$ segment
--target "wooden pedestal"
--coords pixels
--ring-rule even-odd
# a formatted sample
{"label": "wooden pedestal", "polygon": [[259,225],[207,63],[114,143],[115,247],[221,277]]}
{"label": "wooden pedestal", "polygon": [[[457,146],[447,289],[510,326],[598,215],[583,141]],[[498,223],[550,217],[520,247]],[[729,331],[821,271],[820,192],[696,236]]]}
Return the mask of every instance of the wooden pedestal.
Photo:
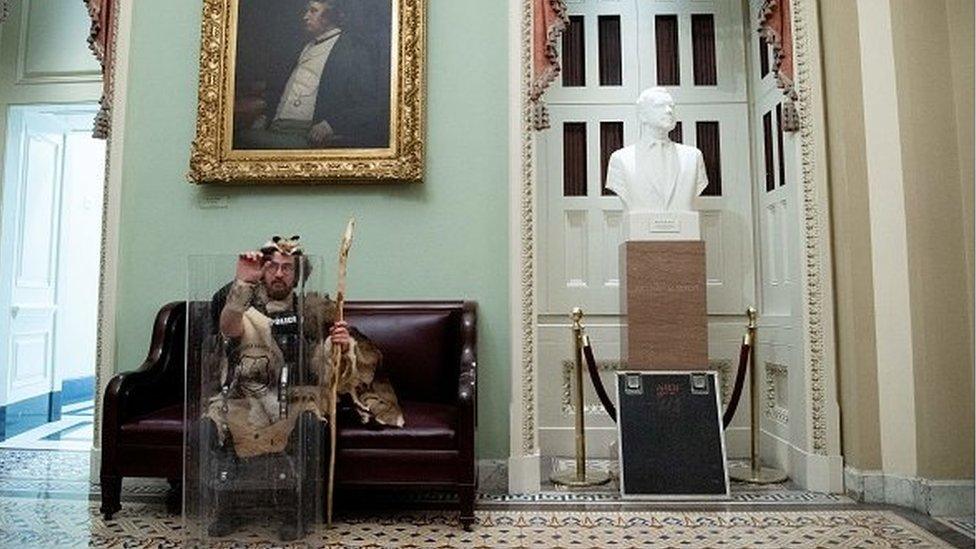
{"label": "wooden pedestal", "polygon": [[629,241],[620,244],[621,306],[626,319],[623,330],[621,354],[628,370],[708,370],[707,321],[705,271],[705,249],[703,241]]}

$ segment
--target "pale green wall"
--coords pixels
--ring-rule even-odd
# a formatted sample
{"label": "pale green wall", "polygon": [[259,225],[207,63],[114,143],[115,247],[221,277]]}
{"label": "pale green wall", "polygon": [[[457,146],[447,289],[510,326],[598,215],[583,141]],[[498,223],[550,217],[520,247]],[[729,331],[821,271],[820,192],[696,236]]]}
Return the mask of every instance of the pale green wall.
{"label": "pale green wall", "polygon": [[47,76],[54,73],[65,74],[95,72],[100,70],[100,64],[87,46],[87,40],[90,34],[90,22],[83,2],[65,2],[61,0],[30,0],[31,9],[27,22],[26,48],[30,54],[24,60],[24,72],[29,75]]}
{"label": "pale green wall", "polygon": [[[136,368],[145,356],[153,316],[161,304],[182,298],[184,290],[184,259],[187,254],[230,253],[257,245],[270,234],[300,234],[308,249],[334,255],[338,237],[349,214],[358,218],[355,248],[350,267],[349,299],[471,299],[479,301],[479,414],[478,455],[481,459],[508,455],[509,372],[507,162],[507,3],[477,0],[433,0],[429,1],[427,171],[424,183],[411,186],[330,186],[199,188],[185,182],[195,118],[201,0],[135,1],[130,64],[123,176],[117,362],[119,371]],[[200,196],[228,195],[228,209],[199,209]]]}

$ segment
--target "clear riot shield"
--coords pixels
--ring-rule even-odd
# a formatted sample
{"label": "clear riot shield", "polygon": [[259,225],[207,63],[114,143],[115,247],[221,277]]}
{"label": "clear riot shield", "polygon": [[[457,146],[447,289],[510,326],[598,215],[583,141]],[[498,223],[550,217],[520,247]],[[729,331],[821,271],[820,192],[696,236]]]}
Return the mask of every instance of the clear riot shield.
{"label": "clear riot shield", "polygon": [[184,475],[184,527],[186,546],[203,547],[259,538],[272,542],[286,542],[304,537],[321,517],[322,499],[327,406],[319,403],[320,382],[327,383],[322,372],[316,371],[313,355],[324,339],[321,315],[314,313],[326,305],[308,290],[322,287],[322,260],[308,256],[294,261],[293,289],[272,280],[287,279],[287,264],[263,268],[262,278],[273,282],[244,286],[234,284],[237,256],[195,256],[188,259],[188,306],[186,344],[186,427]]}

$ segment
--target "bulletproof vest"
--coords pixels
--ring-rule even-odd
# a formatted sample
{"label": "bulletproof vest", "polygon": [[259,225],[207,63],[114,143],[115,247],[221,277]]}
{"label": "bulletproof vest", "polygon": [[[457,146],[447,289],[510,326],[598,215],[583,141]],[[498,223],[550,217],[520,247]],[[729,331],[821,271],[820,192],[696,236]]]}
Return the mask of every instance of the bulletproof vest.
{"label": "bulletproof vest", "polygon": [[294,311],[284,311],[275,313],[264,313],[271,319],[271,331],[272,337],[281,351],[283,355],[284,362],[286,366],[291,366],[297,363],[301,345],[300,344],[301,329],[299,315]]}

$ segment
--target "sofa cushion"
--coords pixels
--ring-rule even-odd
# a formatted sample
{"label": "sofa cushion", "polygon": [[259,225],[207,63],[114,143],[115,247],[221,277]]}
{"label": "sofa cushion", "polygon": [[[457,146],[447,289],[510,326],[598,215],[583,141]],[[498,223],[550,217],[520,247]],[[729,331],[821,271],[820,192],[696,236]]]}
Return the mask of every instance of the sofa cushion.
{"label": "sofa cushion", "polygon": [[125,444],[161,446],[181,446],[183,442],[183,432],[184,408],[182,404],[175,404],[136,418],[123,424],[120,429],[120,443]]}
{"label": "sofa cushion", "polygon": [[344,426],[340,423],[338,448],[375,449],[451,450],[457,449],[456,435],[457,415],[456,406],[444,404],[409,401],[400,401],[405,423],[403,428],[357,425],[347,421]]}

